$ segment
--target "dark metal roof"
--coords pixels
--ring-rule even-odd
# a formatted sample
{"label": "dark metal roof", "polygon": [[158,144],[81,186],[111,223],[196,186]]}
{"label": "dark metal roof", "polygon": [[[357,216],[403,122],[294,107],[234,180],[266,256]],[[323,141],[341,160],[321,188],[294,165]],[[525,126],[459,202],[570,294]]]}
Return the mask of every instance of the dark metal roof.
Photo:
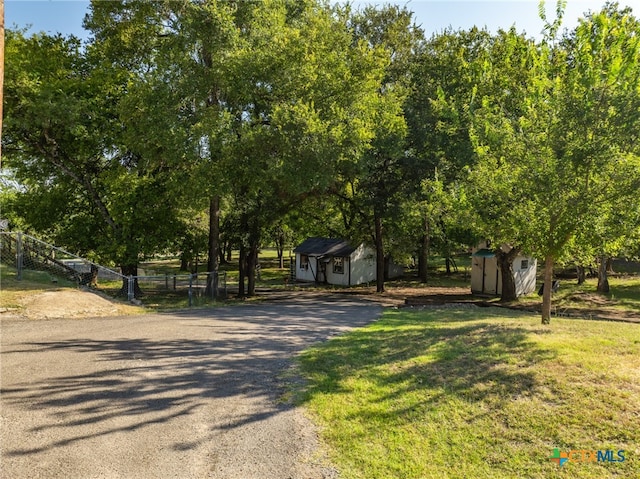
{"label": "dark metal roof", "polygon": [[482,248],[475,252],[472,256],[475,256],[489,258],[494,257],[496,256],[495,251],[486,248]]}
{"label": "dark metal roof", "polygon": [[316,237],[307,238],[307,239],[293,250],[296,253],[304,254],[312,256],[349,256],[356,248],[352,247],[347,241],[339,239],[335,239]]}

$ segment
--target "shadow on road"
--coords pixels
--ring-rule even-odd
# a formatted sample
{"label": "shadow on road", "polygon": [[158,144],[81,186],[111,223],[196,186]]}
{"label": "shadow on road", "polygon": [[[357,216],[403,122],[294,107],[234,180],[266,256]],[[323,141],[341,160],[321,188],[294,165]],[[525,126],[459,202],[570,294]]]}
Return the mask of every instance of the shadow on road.
{"label": "shadow on road", "polygon": [[[381,309],[377,306],[349,300],[325,300],[317,299],[306,301],[284,301],[272,304],[263,303],[140,317],[43,322],[39,334],[19,322],[3,325],[2,370],[2,406],[13,417],[35,414],[38,420],[15,432],[3,446],[5,457],[30,456],[68,446],[89,439],[140,430],[153,425],[172,425],[176,419],[197,414],[210,419],[205,426],[206,434],[178,435],[171,445],[177,451],[193,449],[222,431],[234,430],[249,423],[262,421],[291,407],[278,399],[280,388],[278,376],[289,364],[292,356],[305,347],[353,327],[364,325],[379,316]],[[34,333],[44,339],[32,340]]]}

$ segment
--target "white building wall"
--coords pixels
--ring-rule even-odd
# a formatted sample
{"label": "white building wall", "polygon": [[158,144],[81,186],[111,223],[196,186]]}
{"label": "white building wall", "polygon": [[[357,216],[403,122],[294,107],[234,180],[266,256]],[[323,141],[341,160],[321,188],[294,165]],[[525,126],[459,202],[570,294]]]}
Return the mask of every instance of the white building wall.
{"label": "white building wall", "polygon": [[361,244],[351,255],[349,263],[351,270],[350,276],[351,280],[350,284],[355,285],[375,281],[376,279],[376,263],[375,252],[371,249]]}
{"label": "white building wall", "polygon": [[349,286],[349,269],[351,261],[349,257],[344,257],[343,262],[343,273],[334,273],[334,263],[332,257],[326,266],[327,278],[327,282],[334,285]]}
{"label": "white building wall", "polygon": [[[344,286],[355,285],[376,281],[376,264],[375,251],[361,244],[350,256],[344,258],[344,273],[334,273],[333,257],[326,265],[326,269],[327,283],[331,284]],[[308,268],[301,268],[300,253],[295,253],[296,267],[296,280],[303,282],[315,282],[317,278],[321,283],[324,282],[324,275],[318,271],[320,267],[319,263],[324,260],[319,260],[313,256],[308,256]],[[393,273],[399,276],[404,273],[403,267],[393,265]]]}
{"label": "white building wall", "polygon": [[482,291],[483,260],[483,258],[476,256],[472,256],[471,261],[471,291],[474,293],[481,293]]}
{"label": "white building wall", "polygon": [[295,257],[296,263],[296,280],[304,282],[314,282],[315,278],[314,273],[317,274],[316,267],[316,257],[308,257],[308,264],[307,268],[301,268],[300,253],[296,253]]}
{"label": "white building wall", "polygon": [[497,259],[493,257],[472,256],[471,283],[471,289],[473,293],[488,294],[500,294],[501,290],[501,280],[497,264]]}
{"label": "white building wall", "polygon": [[[518,256],[513,263],[514,276],[516,287],[516,295],[521,296],[529,294],[536,290],[537,261],[533,258]],[[523,265],[523,261],[527,262]],[[523,266],[527,266],[524,269]]]}

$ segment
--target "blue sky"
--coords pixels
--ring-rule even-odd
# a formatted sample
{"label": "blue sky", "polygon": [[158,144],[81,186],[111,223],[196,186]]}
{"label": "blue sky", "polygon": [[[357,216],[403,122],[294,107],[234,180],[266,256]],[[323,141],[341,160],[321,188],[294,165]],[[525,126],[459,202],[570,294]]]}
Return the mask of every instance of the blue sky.
{"label": "blue sky", "polygon": [[[518,31],[524,31],[530,36],[538,36],[542,28],[542,23],[538,16],[538,0],[393,0],[387,1],[359,0],[351,2],[355,5],[394,3],[405,5],[415,13],[416,21],[425,31],[427,36],[437,33],[450,26],[456,29],[467,29],[475,25],[481,27],[487,26],[491,31],[515,25]],[[7,27],[32,25],[31,31],[45,31],[51,33],[73,34],[85,38],[88,33],[82,29],[82,21],[90,2],[83,0],[5,0],[5,23]],[[604,0],[568,0],[564,26],[573,29],[578,18],[589,10],[599,10],[605,2]],[[640,0],[620,0],[619,4],[633,7],[635,16],[640,16]],[[547,0],[546,4],[551,13],[555,5],[555,0]]]}

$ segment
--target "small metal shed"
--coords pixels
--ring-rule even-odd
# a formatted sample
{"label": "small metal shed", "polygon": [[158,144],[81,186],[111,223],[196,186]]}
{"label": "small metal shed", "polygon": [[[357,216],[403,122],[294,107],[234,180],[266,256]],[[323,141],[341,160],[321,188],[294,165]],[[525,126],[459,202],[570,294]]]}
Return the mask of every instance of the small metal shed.
{"label": "small metal shed", "polygon": [[[495,251],[487,247],[487,243],[483,243],[472,253],[471,270],[471,289],[474,294],[497,296],[501,295],[502,291],[502,282],[500,270]],[[529,294],[535,290],[537,269],[537,262],[535,258],[519,255],[513,260],[513,274],[516,287],[516,294],[518,297]],[[507,251],[503,248],[511,248],[508,246],[504,245],[502,250]]]}

